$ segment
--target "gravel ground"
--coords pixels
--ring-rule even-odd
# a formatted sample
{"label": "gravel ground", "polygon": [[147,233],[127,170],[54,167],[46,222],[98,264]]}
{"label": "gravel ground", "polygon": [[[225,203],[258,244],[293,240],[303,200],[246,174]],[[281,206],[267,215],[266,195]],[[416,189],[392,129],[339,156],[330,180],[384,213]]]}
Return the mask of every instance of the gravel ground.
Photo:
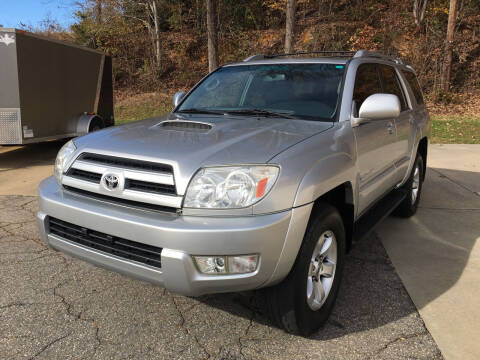
{"label": "gravel ground", "polygon": [[173,294],[163,289],[97,268],[47,248],[39,239],[35,224],[36,197],[16,196],[0,196],[0,277],[1,281],[0,306],[0,357],[7,359],[35,358],[44,359],[178,359],[429,359],[442,359],[440,352],[411,301],[376,235],[358,244],[348,256],[342,287],[334,312],[327,324],[320,332],[309,338],[293,336],[271,325],[255,306],[255,293],[214,295],[197,298],[189,298]]}

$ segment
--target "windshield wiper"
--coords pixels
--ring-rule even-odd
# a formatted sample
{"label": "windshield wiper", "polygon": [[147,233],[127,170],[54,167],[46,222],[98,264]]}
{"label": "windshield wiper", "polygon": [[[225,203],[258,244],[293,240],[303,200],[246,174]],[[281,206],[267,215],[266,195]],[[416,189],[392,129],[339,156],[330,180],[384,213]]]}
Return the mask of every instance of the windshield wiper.
{"label": "windshield wiper", "polygon": [[225,112],[198,108],[187,108],[189,109],[184,109],[176,111],[178,113],[201,114],[207,114],[224,115],[225,113]]}
{"label": "windshield wiper", "polygon": [[225,112],[229,114],[250,115],[257,115],[271,117],[279,117],[291,119],[297,119],[296,117],[280,112],[272,111],[261,109],[242,109],[238,110],[229,110]]}

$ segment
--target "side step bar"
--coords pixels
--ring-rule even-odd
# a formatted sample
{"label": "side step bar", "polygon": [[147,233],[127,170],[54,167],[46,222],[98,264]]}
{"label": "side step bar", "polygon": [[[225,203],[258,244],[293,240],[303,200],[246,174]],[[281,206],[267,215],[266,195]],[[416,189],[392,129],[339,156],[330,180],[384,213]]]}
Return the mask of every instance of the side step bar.
{"label": "side step bar", "polygon": [[383,198],[369,210],[355,223],[353,231],[353,242],[357,242],[366,237],[374,230],[375,226],[388,216],[405,198],[408,194],[408,191],[401,189],[396,189]]}

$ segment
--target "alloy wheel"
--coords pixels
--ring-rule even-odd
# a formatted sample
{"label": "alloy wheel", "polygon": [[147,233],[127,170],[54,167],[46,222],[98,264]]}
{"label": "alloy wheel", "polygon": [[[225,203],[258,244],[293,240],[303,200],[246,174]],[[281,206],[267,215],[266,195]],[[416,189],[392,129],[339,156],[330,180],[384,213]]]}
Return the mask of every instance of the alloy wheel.
{"label": "alloy wheel", "polygon": [[329,230],[321,234],[313,251],[307,277],[307,302],[310,308],[314,311],[320,309],[326,300],[329,294],[333,284],[337,261],[337,244],[335,236],[333,232]]}

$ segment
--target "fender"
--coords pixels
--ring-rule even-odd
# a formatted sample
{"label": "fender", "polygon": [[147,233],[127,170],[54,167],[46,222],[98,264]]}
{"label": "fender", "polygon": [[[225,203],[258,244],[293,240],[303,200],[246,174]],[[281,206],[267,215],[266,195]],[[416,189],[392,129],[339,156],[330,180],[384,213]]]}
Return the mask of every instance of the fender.
{"label": "fender", "polygon": [[[429,138],[430,134],[430,127],[431,125],[429,115],[425,121],[418,123],[413,130],[415,132],[413,136],[414,138],[414,144],[411,151],[409,165],[406,173],[404,177],[400,183],[396,186],[397,188],[403,186],[408,179],[412,170],[417,154],[420,141],[425,137]],[[423,159],[425,160],[425,167],[427,159]]]}
{"label": "fender", "polygon": [[352,184],[352,191],[347,193],[347,202],[355,204],[355,198],[353,194],[353,187],[355,176],[355,167],[353,159],[347,153],[336,153],[317,161],[304,175],[300,183],[296,194],[289,227],[277,265],[271,277],[263,286],[269,286],[277,283],[287,276],[291,269],[295,261],[304,237],[313,207],[314,201],[331,190],[339,186],[348,182]]}
{"label": "fender", "polygon": [[100,116],[96,114],[91,114],[85,113],[80,116],[77,121],[76,132],[78,136],[84,135],[88,133],[89,128],[90,124],[94,119],[98,119],[102,120]]}
{"label": "fender", "polygon": [[[355,189],[356,181],[355,173],[356,169],[355,163],[351,156],[346,153],[336,153],[319,160],[307,171],[299,185],[295,198],[294,207],[298,207],[313,202],[324,194],[340,185],[348,182],[352,185],[352,189]],[[348,200],[355,206],[356,200],[352,193]]]}

